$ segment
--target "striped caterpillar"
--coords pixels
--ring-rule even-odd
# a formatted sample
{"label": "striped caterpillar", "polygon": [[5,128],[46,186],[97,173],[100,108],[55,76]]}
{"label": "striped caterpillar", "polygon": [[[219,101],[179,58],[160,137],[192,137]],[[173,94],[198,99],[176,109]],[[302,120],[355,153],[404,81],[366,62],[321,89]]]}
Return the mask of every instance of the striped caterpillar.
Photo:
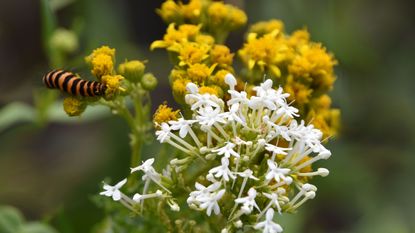
{"label": "striped caterpillar", "polygon": [[103,96],[105,93],[106,85],[102,83],[94,81],[88,81],[81,79],[71,72],[59,69],[55,70],[49,72],[43,76],[43,83],[49,88],[54,89],[58,89],[69,94],[76,96],[91,96],[89,97],[98,96]]}

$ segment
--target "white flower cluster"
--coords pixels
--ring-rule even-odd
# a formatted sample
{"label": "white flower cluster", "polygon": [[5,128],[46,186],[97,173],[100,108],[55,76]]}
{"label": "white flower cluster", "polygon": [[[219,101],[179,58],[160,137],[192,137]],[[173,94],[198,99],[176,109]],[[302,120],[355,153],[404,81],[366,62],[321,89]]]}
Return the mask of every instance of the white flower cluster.
{"label": "white flower cluster", "polygon": [[[312,176],[326,176],[329,172],[324,167],[313,171],[311,165],[316,161],[329,158],[332,154],[321,143],[322,133],[311,124],[307,125],[302,120],[299,124],[294,118],[298,115],[298,110],[287,103],[288,94],[284,93],[282,88],[273,89],[271,80],[267,80],[254,88],[255,95],[249,97],[247,92],[235,90],[236,79],[230,73],[224,78],[229,87],[229,99],[226,103],[214,95],[200,94],[197,86],[191,82],[187,86],[188,93],[185,98],[193,114],[191,119],[182,118],[161,124],[156,134],[160,142],[169,144],[186,154],[185,158],[171,160],[168,169],[180,174],[192,164],[201,169],[206,166],[204,177],[194,184],[195,190],[189,193],[187,204],[193,209],[206,212],[207,216],[222,214],[228,217],[228,224],[221,232],[233,232],[237,229],[257,229],[265,233],[282,232],[282,227],[274,221],[274,213],[293,212],[305,202],[315,197],[316,187],[308,182]],[[160,183],[161,175],[170,180],[170,172],[166,172],[162,175],[154,171],[151,159],[132,171],[139,170],[144,172],[145,192],[151,180],[166,191],[165,196],[171,195],[169,190]],[[110,191],[101,193],[110,196]],[[226,207],[229,202],[231,207]]]}

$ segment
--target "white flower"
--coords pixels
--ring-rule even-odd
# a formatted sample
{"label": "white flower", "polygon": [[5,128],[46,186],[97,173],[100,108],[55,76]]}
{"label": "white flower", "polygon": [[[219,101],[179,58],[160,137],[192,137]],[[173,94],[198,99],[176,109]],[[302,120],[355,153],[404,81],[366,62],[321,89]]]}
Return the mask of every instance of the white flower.
{"label": "white flower", "polygon": [[123,180],[116,184],[117,185],[111,186],[109,185],[104,183],[103,189],[106,191],[101,192],[100,195],[102,195],[110,197],[115,201],[119,201],[121,198],[121,193],[119,190],[127,181],[127,179],[123,179]]}
{"label": "white flower", "polygon": [[257,92],[256,93],[257,96],[262,96],[267,95],[270,90],[272,90],[272,85],[273,83],[271,79],[268,79],[262,83],[258,86],[256,86],[252,89]]}
{"label": "white flower", "polygon": [[207,107],[203,108],[202,108],[198,110],[198,114],[199,114],[196,118],[201,126],[211,127],[213,124],[218,123],[226,123],[225,119],[224,121],[224,116],[225,115],[221,114],[219,107],[215,109],[210,106]]}
{"label": "white flower", "polygon": [[234,143],[227,141],[229,142],[226,142],[225,146],[222,147],[217,149],[212,150],[212,152],[217,152],[218,155],[223,155],[228,158],[232,155],[237,158],[240,158],[240,155],[235,151],[233,149],[236,145]]}
{"label": "white flower", "polygon": [[211,214],[213,209],[214,214],[217,215],[220,213],[220,209],[218,203],[219,200],[221,199],[225,192],[225,189],[220,190],[220,191],[212,193],[208,195],[205,195],[199,198],[198,199],[198,200],[200,203],[199,207],[202,209],[206,209],[206,213],[209,217]]}
{"label": "white flower", "polygon": [[225,78],[225,82],[228,86],[229,85],[230,90],[234,90],[235,85],[236,87],[237,82],[236,78],[230,73],[228,73],[227,75],[226,73],[224,80]]}
{"label": "white flower", "polygon": [[[200,108],[209,107],[220,108],[220,106],[223,102],[222,100],[217,97],[213,95],[208,94],[190,93],[192,94],[188,94],[185,96],[185,100],[187,104],[191,105],[191,110],[195,110]],[[190,84],[194,85],[196,84],[191,83],[187,84],[188,88]]]}
{"label": "white flower", "polygon": [[191,129],[191,125],[196,122],[198,121],[194,120],[185,120],[184,118],[180,118],[176,121],[169,121],[170,126],[171,124],[171,129],[174,130],[179,130],[179,136],[182,138],[186,137],[186,136]]}
{"label": "white flower", "polygon": [[162,143],[170,139],[170,134],[171,128],[167,123],[163,122],[161,125],[161,129],[157,131],[156,132],[157,140],[161,142]]}
{"label": "white flower", "polygon": [[221,165],[220,165],[209,170],[209,174],[211,174],[218,178],[222,177],[225,181],[229,181],[229,178],[234,179],[236,178],[232,173],[229,168],[229,159],[226,157],[222,157],[221,161]]}
{"label": "white flower", "polygon": [[275,110],[277,109],[277,105],[274,103],[273,99],[266,95],[262,95],[264,96],[252,96],[249,102],[249,107],[251,107],[253,109],[258,109],[262,107],[266,107],[271,110]]}
{"label": "white flower", "polygon": [[272,179],[275,179],[278,183],[282,180],[283,180],[288,184],[292,183],[292,179],[293,178],[285,176],[290,172],[290,169],[286,168],[279,168],[277,163],[271,160],[267,160],[267,165],[268,163],[269,170],[265,177],[268,182]]}
{"label": "white flower", "polygon": [[253,171],[249,169],[244,170],[246,171],[241,172],[237,172],[236,174],[244,178],[247,178],[255,180],[260,180],[257,177],[253,176]]}
{"label": "white flower", "polygon": [[286,190],[282,188],[278,188],[276,192],[268,193],[263,193],[263,195],[269,199],[270,199],[270,205],[268,207],[274,205],[276,206],[279,213],[281,213],[281,209],[278,198],[279,196],[285,194]]}
{"label": "white flower", "polygon": [[218,203],[217,203],[221,198],[225,192],[225,189],[219,190],[220,191],[217,190],[221,187],[221,183],[219,182],[212,183],[210,186],[206,187],[201,184],[196,182],[195,186],[197,190],[190,193],[187,202],[191,207],[196,205],[197,206],[198,205],[200,209],[205,210],[206,208],[206,212],[208,216],[210,216],[212,211],[213,209],[213,211],[216,215],[220,213],[220,209]]}
{"label": "white flower", "polygon": [[294,107],[290,106],[287,104],[282,104],[278,110],[277,109],[276,114],[279,116],[283,116],[290,119],[294,118],[294,116],[296,117],[300,116],[296,113],[298,113],[298,109]]}
{"label": "white flower", "polygon": [[245,118],[239,114],[239,103],[232,104],[228,112],[225,113],[225,119],[226,119],[231,122],[236,122],[242,125],[246,125]]}
{"label": "white flower", "polygon": [[149,194],[141,194],[137,193],[133,196],[133,200],[138,203],[142,201],[143,200],[150,198],[161,197],[163,194],[161,190],[157,190],[155,193]]}
{"label": "white flower", "polygon": [[231,99],[227,101],[228,106],[233,106],[231,105],[237,104],[246,105],[249,101],[249,99],[247,97],[247,93],[244,91],[240,92],[233,90],[228,90],[228,92],[231,96]]}
{"label": "white flower", "polygon": [[141,170],[142,171],[145,173],[146,173],[151,170],[155,170],[154,169],[152,166],[152,164],[153,164],[155,160],[154,158],[150,158],[150,159],[145,160],[147,161],[142,162],[142,164],[134,168],[131,168],[131,173]]}
{"label": "white flower", "polygon": [[145,175],[141,178],[144,180],[150,179],[156,182],[159,180],[160,180],[160,174],[156,172],[152,165],[154,162],[154,158],[151,158],[141,163],[143,164],[134,168],[131,168],[131,173],[138,171],[143,171]]}
{"label": "white flower", "polygon": [[257,194],[257,192],[254,188],[250,188],[248,192],[248,196],[240,198],[235,199],[235,203],[242,204],[243,204],[242,208],[241,208],[245,214],[248,214],[252,212],[254,206],[259,212],[260,210],[256,202],[255,203],[255,198]]}
{"label": "white flower", "polygon": [[262,229],[262,233],[279,233],[283,231],[282,227],[278,224],[272,221],[273,219],[274,214],[274,210],[271,208],[267,210],[266,215],[266,219],[262,222],[257,223],[254,227],[256,229]]}
{"label": "white flower", "polygon": [[265,148],[266,150],[274,153],[274,154],[278,154],[285,155],[288,153],[285,151],[288,151],[292,149],[293,148],[286,148],[280,147],[270,144],[267,143]]}
{"label": "white flower", "polygon": [[187,203],[190,204],[198,201],[196,200],[202,196],[207,195],[211,192],[215,192],[217,190],[221,187],[221,183],[219,182],[212,183],[212,184],[207,187],[206,187],[201,184],[197,182],[195,184],[196,191],[192,191],[189,195],[189,198],[187,199]]}

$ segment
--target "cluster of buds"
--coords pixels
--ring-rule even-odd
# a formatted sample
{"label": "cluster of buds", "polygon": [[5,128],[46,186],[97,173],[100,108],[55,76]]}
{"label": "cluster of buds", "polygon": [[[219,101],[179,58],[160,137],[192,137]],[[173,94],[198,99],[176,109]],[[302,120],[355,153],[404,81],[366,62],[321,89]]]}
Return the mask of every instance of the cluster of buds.
{"label": "cluster of buds", "polygon": [[[96,49],[89,55],[85,59],[86,63],[89,65],[92,75],[105,86],[105,92],[102,97],[106,100],[105,104],[111,106],[111,102],[122,101],[118,98],[123,98],[127,96],[134,98],[146,92],[153,90],[157,84],[157,79],[150,73],[145,73],[145,66],[141,61],[137,60],[127,61],[118,65],[118,73],[115,68],[116,64],[115,59],[115,49],[105,46],[101,47]],[[63,103],[65,112],[70,116],[77,116],[81,115],[89,104],[95,104],[99,101],[101,96],[93,97],[70,96],[65,98]]]}
{"label": "cluster of buds", "polygon": [[[114,186],[103,185],[106,190],[101,193],[121,202],[136,212],[140,212],[144,209],[143,200],[149,198],[160,198],[170,205],[171,210],[179,211],[179,194],[183,195],[183,190],[188,190],[186,201],[190,208],[204,213],[208,216],[222,214],[226,221],[221,227],[223,232],[251,231],[256,228],[264,233],[273,232],[282,232],[282,227],[274,221],[274,215],[293,212],[308,200],[315,198],[317,188],[308,182],[314,176],[327,176],[329,172],[326,168],[313,169],[312,165],[317,161],[327,159],[332,155],[322,144],[323,133],[311,124],[306,125],[303,121],[297,123],[298,110],[287,103],[288,94],[283,92],[283,88],[273,89],[273,81],[269,79],[254,87],[255,95],[250,96],[244,91],[234,90],[237,82],[233,74],[227,74],[225,79],[230,97],[226,102],[214,95],[207,93],[200,93],[199,87],[193,83],[186,84],[189,94],[185,95],[185,100],[193,114],[191,119],[181,118],[160,123],[159,128],[156,132],[157,138],[161,143],[166,143],[183,152],[181,157],[172,159],[163,173],[158,173],[152,166],[154,159],[149,159],[136,168],[132,168],[132,172],[139,171],[143,172],[142,179],[144,183],[143,194],[136,194],[131,198],[119,192],[119,188],[125,181]],[[150,192],[150,182],[156,185],[156,191]],[[195,190],[189,190],[193,185]],[[193,174],[196,168],[197,174]]]}

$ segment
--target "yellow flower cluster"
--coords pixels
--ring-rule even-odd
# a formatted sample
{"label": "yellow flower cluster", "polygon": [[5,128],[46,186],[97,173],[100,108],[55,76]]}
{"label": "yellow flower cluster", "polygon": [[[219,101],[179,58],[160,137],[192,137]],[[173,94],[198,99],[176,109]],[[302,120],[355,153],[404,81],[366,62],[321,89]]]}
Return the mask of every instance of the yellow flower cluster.
{"label": "yellow flower cluster", "polygon": [[166,23],[186,24],[203,25],[205,31],[209,32],[219,42],[223,42],[229,32],[230,31],[235,30],[245,25],[247,21],[247,16],[243,11],[231,5],[220,2],[208,0],[191,0],[186,4],[185,4],[171,0],[167,0],[161,5],[160,9],[157,9],[157,12]]}
{"label": "yellow flower cluster", "polygon": [[[290,95],[289,101],[294,101],[293,105],[300,110],[301,115],[321,129],[326,136],[334,135],[338,132],[340,114],[339,110],[331,108],[331,99],[327,94],[332,88],[336,78],[333,69],[337,62],[331,54],[319,43],[312,42],[306,29],[297,30],[290,35],[285,33],[283,21],[273,19],[253,24],[249,29],[246,42],[237,53],[244,66],[240,76],[249,83],[244,88],[248,94],[253,93],[251,86],[260,83],[265,76],[274,79],[275,86],[282,86]],[[187,82],[193,82],[200,86],[200,91],[213,94],[226,99],[227,86],[224,82],[224,78],[227,73],[235,74],[232,66],[234,55],[223,43],[229,32],[244,25],[247,20],[245,13],[233,6],[210,0],[190,0],[188,4],[167,0],[162,5],[157,11],[164,21],[170,23],[162,40],[154,41],[150,49],[163,48],[167,50],[175,65],[170,74],[170,81],[175,99],[178,103],[183,103]]]}
{"label": "yellow flower cluster", "polygon": [[215,39],[211,36],[201,32],[201,25],[183,24],[177,27],[172,22],[168,28],[163,40],[154,41],[150,47],[151,49],[160,48],[164,48],[170,53],[170,57],[175,61],[175,65],[170,74],[170,82],[172,87],[173,95],[178,103],[184,103],[184,97],[186,93],[186,83],[193,82],[201,86],[200,92],[210,93],[222,97],[226,90],[227,86],[224,81],[224,76],[228,73],[233,73],[232,63],[234,55],[227,46],[219,44],[215,44]]}
{"label": "yellow flower cluster", "polygon": [[90,65],[91,69],[91,73],[99,79],[97,80],[101,80],[101,77],[105,75],[111,75],[113,72],[114,63],[115,49],[112,49],[107,46],[103,46],[99,48],[94,50],[90,55],[85,58],[85,61]]}
{"label": "yellow flower cluster", "polygon": [[332,54],[328,53],[322,44],[310,41],[310,35],[306,29],[298,30],[288,36],[284,31],[284,24],[278,20],[269,20],[271,21],[260,22],[251,26],[247,37],[247,40],[242,49],[238,50],[238,54],[245,66],[245,78],[252,83],[256,83],[261,81],[265,75],[275,80],[275,84],[283,86],[285,92],[290,94],[289,100],[294,101],[293,105],[299,109],[302,116],[306,116],[306,120],[313,121],[314,125],[321,129],[326,136],[336,135],[339,125],[340,112],[336,109],[331,109],[331,100],[327,93],[331,90],[336,79],[333,68],[337,63]]}

